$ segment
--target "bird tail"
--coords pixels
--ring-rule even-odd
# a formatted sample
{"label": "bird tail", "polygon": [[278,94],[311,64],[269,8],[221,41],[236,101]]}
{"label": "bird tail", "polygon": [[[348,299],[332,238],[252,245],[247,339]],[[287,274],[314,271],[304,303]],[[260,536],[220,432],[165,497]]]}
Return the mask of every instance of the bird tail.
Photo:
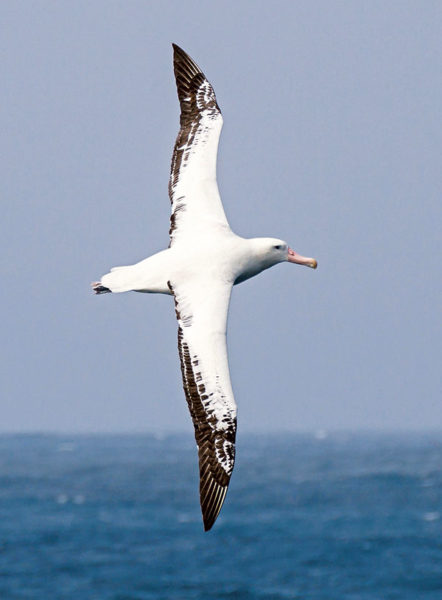
{"label": "bird tail", "polygon": [[109,293],[117,293],[129,291],[134,289],[134,279],[133,266],[120,266],[112,268],[110,272],[103,276],[100,281],[92,283],[91,286],[96,294]]}

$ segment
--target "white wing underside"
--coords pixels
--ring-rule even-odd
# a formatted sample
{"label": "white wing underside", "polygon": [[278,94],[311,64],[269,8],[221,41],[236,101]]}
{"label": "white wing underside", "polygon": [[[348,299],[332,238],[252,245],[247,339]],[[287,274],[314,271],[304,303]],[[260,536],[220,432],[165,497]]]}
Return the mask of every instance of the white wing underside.
{"label": "white wing underside", "polygon": [[219,282],[206,280],[189,283],[168,283],[175,298],[176,314],[178,322],[178,344],[182,373],[184,390],[195,429],[195,437],[198,448],[200,475],[200,499],[205,529],[210,529],[217,517],[224,501],[234,464],[236,428],[236,407],[231,386],[229,373],[226,342],[226,325],[231,286]]}

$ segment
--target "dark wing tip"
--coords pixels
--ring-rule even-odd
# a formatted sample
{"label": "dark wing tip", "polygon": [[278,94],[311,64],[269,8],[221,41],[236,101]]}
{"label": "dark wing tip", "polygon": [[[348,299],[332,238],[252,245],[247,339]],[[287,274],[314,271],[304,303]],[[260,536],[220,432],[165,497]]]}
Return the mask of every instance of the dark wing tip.
{"label": "dark wing tip", "polygon": [[181,112],[180,121],[182,126],[195,119],[198,113],[198,109],[196,101],[196,95],[201,84],[206,78],[196,63],[192,60],[188,54],[175,44],[173,44],[173,66]]}
{"label": "dark wing tip", "polygon": [[[206,109],[220,112],[213,89],[206,77],[200,68],[187,53],[175,44],[172,44],[173,48],[173,64],[178,96],[180,102],[181,114],[181,125],[184,125],[194,120],[201,111]],[[200,94],[202,86],[205,86],[205,93]]]}
{"label": "dark wing tip", "polygon": [[201,485],[200,496],[201,508],[203,517],[204,531],[209,531],[214,524],[222,508],[228,489],[228,485],[221,485],[212,479],[209,485],[204,491]]}
{"label": "dark wing tip", "polygon": [[[172,45],[174,53],[174,61],[177,60],[183,60],[187,62],[193,63],[193,65],[197,66],[195,62],[192,59],[181,47],[174,43],[172,43]],[[197,67],[198,71],[200,71],[199,67]]]}
{"label": "dark wing tip", "polygon": [[186,77],[191,79],[198,74],[202,74],[205,79],[205,77],[200,68],[186,52],[181,48],[177,45],[173,43],[173,59],[175,74],[176,76],[179,72]]}
{"label": "dark wing tip", "polygon": [[174,43],[172,43],[172,46],[175,53],[180,53],[185,54],[184,50],[181,47]]}
{"label": "dark wing tip", "polygon": [[[200,502],[204,526],[204,530],[207,531],[213,526],[222,508],[227,492],[230,481],[231,470],[227,473],[220,463],[215,451],[216,439],[209,439],[204,443],[198,442],[199,454],[200,478]],[[231,468],[233,470],[234,454],[234,445],[232,445]]]}

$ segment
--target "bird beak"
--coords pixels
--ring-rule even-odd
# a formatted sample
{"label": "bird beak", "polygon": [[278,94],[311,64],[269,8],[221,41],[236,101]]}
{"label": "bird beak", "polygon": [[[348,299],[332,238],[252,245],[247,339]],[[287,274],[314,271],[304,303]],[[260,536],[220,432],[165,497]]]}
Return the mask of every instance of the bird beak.
{"label": "bird beak", "polygon": [[289,247],[288,252],[287,261],[289,262],[307,266],[316,269],[317,267],[317,262],[314,258],[310,258],[302,256],[297,253],[290,248]]}

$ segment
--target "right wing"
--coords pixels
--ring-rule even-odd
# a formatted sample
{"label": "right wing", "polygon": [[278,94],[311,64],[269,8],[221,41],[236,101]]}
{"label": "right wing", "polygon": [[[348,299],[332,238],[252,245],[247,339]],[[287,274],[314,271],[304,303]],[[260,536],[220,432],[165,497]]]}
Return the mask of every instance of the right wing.
{"label": "right wing", "polygon": [[169,283],[169,288],[174,295],[176,312],[178,323],[178,344],[184,390],[195,429],[195,437],[198,448],[200,479],[200,501],[205,531],[212,527],[222,507],[227,491],[234,465],[236,429],[236,406],[231,386],[228,365],[226,341],[226,323],[231,290],[231,285],[209,282],[211,287]]}

